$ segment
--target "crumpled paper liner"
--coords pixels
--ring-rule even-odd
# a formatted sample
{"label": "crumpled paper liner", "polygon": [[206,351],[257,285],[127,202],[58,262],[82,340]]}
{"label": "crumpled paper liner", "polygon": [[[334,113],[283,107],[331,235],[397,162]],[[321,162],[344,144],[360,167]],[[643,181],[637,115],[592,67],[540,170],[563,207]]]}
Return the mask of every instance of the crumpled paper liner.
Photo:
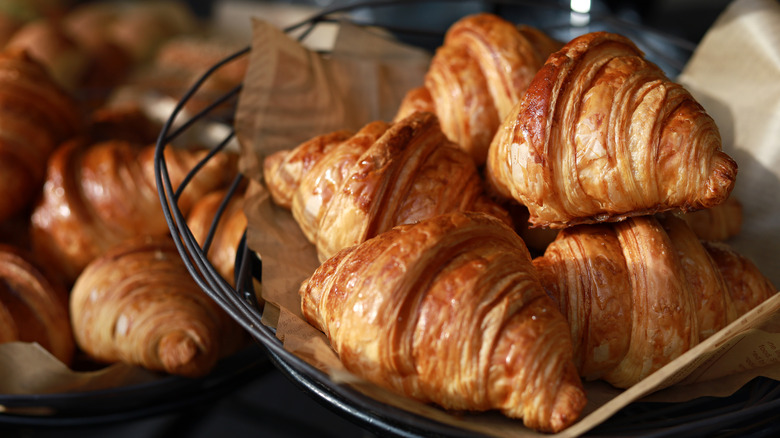
{"label": "crumpled paper liner", "polygon": [[[319,265],[314,247],[307,241],[289,212],[274,205],[262,184],[261,158],[279,149],[290,148],[318,134],[345,128],[355,129],[374,119],[391,120],[404,91],[421,84],[427,61],[415,51],[344,24],[340,30],[352,36],[338,40],[331,55],[324,56],[309,51],[266,23],[255,19],[250,64],[237,113],[236,128],[248,176],[253,180],[248,190],[245,209],[249,222],[247,244],[260,255],[263,265],[264,323],[275,328],[286,349],[327,373],[335,383],[346,384],[378,400],[447,424],[493,436],[539,436],[521,423],[493,413],[475,414],[449,413],[390,393],[346,372],[324,335],[302,320],[298,287]],[[779,190],[780,149],[776,140],[779,117],[774,117],[780,97],[776,84],[765,88],[766,79],[777,76],[779,54],[777,4],[767,0],[740,0],[733,3],[708,33],[680,79],[700,96],[706,107],[710,100],[721,107],[712,110],[717,121],[727,126],[724,144],[740,166],[738,198],[745,204],[744,233],[729,243],[754,260],[776,285],[780,283],[780,262],[777,258],[780,233],[766,231],[780,228],[780,205],[775,198]],[[578,437],[636,400],[680,402],[703,396],[728,396],[758,375],[780,380],[780,293],[630,389],[620,390],[601,382],[585,382],[589,402],[577,423],[558,435]],[[732,99],[709,93],[716,75],[728,83],[728,65],[743,65],[733,82],[739,82],[739,106],[731,107]],[[414,73],[394,80],[396,95],[383,94],[383,80],[394,76],[374,76],[400,61],[405,70],[414,66]],[[370,37],[375,48],[362,54]],[[751,61],[755,56],[768,61],[760,64]],[[758,71],[763,66],[770,68],[770,74]],[[363,70],[353,70],[356,60]],[[377,95],[383,105],[375,105]],[[350,87],[342,86],[349,77]],[[743,111],[749,101],[751,110]]]}

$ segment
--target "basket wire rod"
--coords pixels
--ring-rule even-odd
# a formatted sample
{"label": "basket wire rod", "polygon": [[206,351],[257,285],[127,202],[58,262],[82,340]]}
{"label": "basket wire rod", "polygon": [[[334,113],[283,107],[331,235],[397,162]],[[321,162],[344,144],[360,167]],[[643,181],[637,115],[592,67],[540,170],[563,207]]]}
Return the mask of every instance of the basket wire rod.
{"label": "basket wire rod", "polygon": [[173,199],[178,200],[184,190],[197,173],[205,166],[207,162],[222,150],[232,139],[234,135],[234,131],[232,129],[221,142],[213,148],[200,160],[195,165],[184,177],[174,193]]}
{"label": "basket wire rod", "polygon": [[[162,158],[164,148],[168,141],[168,132],[174,119],[186,101],[184,97],[174,109],[170,117],[163,125],[155,150],[155,174],[161,206],[172,235],[181,237],[173,240],[175,245],[192,277],[199,287],[203,290],[234,318],[238,319],[238,314],[232,307],[227,305],[222,295],[214,290],[219,288],[223,291],[229,288],[226,282],[205,259],[204,255],[197,253],[199,248],[181,212],[177,207],[175,202],[176,198],[172,196],[175,192],[168,174],[168,170]],[[172,197],[171,202],[167,202],[169,197]],[[215,288],[211,288],[207,286],[218,286]],[[192,96],[189,92],[186,96]]]}
{"label": "basket wire rod", "polygon": [[205,107],[179,126],[168,135],[168,138],[175,138],[192,125],[201,120],[217,107],[238,95],[243,87],[243,84],[239,84],[227,92],[223,94],[217,99]]}
{"label": "basket wire rod", "polygon": [[243,175],[238,173],[227,190],[216,211],[210,225],[209,229],[201,246],[204,254],[208,254],[219,223],[226,209],[229,202],[236,192],[240,184],[243,180]]}
{"label": "basket wire rod", "polygon": [[245,230],[242,236],[237,253],[237,258],[242,261],[238,266],[238,270],[235,271],[234,276],[235,292],[237,293],[257,311],[260,307],[252,281],[252,269],[253,263],[249,262],[247,258],[252,256],[247,244],[247,231]]}

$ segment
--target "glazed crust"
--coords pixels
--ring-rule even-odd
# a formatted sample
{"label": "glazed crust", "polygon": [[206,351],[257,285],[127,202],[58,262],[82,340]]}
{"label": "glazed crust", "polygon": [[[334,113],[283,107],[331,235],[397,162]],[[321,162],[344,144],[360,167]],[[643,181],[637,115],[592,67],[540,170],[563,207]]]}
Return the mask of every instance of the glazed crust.
{"label": "glazed crust", "polygon": [[482,180],[472,160],[443,135],[435,114],[418,112],[392,124],[380,121],[370,123],[354,134],[339,132],[315,138],[290,151],[283,151],[270,156],[265,160],[264,179],[275,202],[282,206],[290,206],[293,215],[308,239],[316,246],[322,262],[339,250],[363,241],[401,224],[414,222],[450,211],[485,211],[510,222],[505,210],[485,197]]}
{"label": "glazed crust", "polygon": [[571,360],[572,350],[565,319],[542,289],[523,241],[506,225],[494,217],[483,213],[455,212],[395,228],[363,243],[341,251],[322,265],[301,288],[302,312],[311,324],[325,333],[344,364],[350,371],[386,388],[424,402],[434,402],[447,409],[472,411],[499,410],[512,418],[522,418],[526,426],[543,431],[559,431],[576,421],[586,401],[584,390]]}
{"label": "glazed crust", "polygon": [[487,179],[492,190],[501,196],[516,200],[528,208],[532,225],[560,228],[577,224],[619,220],[628,217],[676,209],[687,211],[712,207],[724,201],[732,190],[737,170],[737,164],[721,150],[721,139],[714,121],[681,85],[671,82],[658,67],[646,60],[642,52],[629,40],[619,35],[603,32],[593,32],[574,39],[550,57],[529,86],[526,95],[505,120],[490,146],[487,168]]}
{"label": "glazed crust", "polygon": [[778,291],[748,260],[721,243],[702,243],[684,221],[672,215],[660,215],[631,218],[614,224],[582,225],[562,230],[541,257],[536,258],[533,262],[548,293],[557,303],[569,322],[575,349],[575,362],[582,376],[588,379],[603,379],[618,387],[629,387],[668,363]]}

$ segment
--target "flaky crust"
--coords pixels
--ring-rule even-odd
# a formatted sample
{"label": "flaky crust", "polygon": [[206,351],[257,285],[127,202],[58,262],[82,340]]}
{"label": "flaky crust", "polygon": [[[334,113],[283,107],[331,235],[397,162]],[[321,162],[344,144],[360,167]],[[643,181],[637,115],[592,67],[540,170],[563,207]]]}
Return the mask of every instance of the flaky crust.
{"label": "flaky crust", "polygon": [[91,262],[79,277],[72,289],[70,303],[74,334],[79,347],[95,361],[106,363],[124,362],[163,372],[191,377],[203,376],[211,370],[221,356],[234,351],[240,339],[236,324],[196,284],[184,264],[172,240],[166,237],[152,238],[143,236],[122,242]]}
{"label": "flaky crust", "polygon": [[576,224],[618,220],[627,217],[674,209],[685,211],[711,207],[725,200],[733,187],[737,169],[736,163],[721,150],[721,139],[714,121],[681,85],[671,82],[657,66],[645,60],[643,53],[629,40],[619,35],[603,32],[593,32],[574,39],[550,57],[529,86],[526,95],[505,120],[490,146],[487,167],[487,178],[492,189],[499,195],[516,200],[530,209],[530,222],[537,226],[562,227]]}
{"label": "flaky crust", "polygon": [[443,135],[435,114],[418,112],[392,124],[380,121],[369,123],[356,133],[339,132],[315,138],[290,151],[283,151],[267,157],[264,164],[264,178],[274,201],[281,206],[290,206],[293,215],[308,239],[316,245],[321,260],[325,260],[341,249],[363,241],[400,224],[411,223],[450,211],[486,211],[510,222],[505,211],[485,196],[481,178],[472,160]]}
{"label": "flaky crust", "polygon": [[528,85],[549,54],[561,46],[538,29],[525,26],[519,27],[494,14],[478,13],[460,19],[448,29],[442,46],[437,49],[425,78],[424,87],[410,90],[399,109],[396,120],[405,117],[413,111],[430,111],[436,113],[448,138],[468,152],[479,166],[484,164],[489,144],[501,121],[524,94]]}
{"label": "flaky crust", "polygon": [[29,254],[12,246],[0,244],[0,342],[11,342],[16,341],[37,343],[66,365],[71,365],[75,351],[75,343],[73,338],[68,307],[67,290],[60,284],[48,278]]}
{"label": "flaky crust", "polygon": [[543,255],[533,260],[545,288],[557,303],[569,322],[575,349],[575,362],[582,376],[588,379],[603,379],[618,387],[629,387],[665,365],[775,293],[776,289],[748,260],[721,243],[702,243],[682,219],[672,215],[633,217],[614,224],[582,225],[562,230]]}
{"label": "flaky crust", "polygon": [[508,226],[488,214],[455,212],[393,229],[361,244],[344,250],[325,262],[301,288],[302,312],[310,323],[325,333],[348,370],[377,384],[418,400],[437,403],[447,409],[477,411],[497,409],[514,418],[522,418],[526,426],[544,431],[560,431],[575,421],[587,400],[571,359],[572,351],[566,323],[540,285],[527,250],[522,241]]}

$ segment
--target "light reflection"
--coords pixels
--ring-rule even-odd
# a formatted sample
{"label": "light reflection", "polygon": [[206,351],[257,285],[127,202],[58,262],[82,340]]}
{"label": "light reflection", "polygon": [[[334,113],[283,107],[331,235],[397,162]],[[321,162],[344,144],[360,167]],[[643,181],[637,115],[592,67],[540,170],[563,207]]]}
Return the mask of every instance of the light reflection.
{"label": "light reflection", "polygon": [[579,27],[583,26],[588,25],[590,20],[591,2],[590,0],[571,0],[570,5],[571,10],[570,15],[570,24],[575,27]]}
{"label": "light reflection", "polygon": [[573,12],[584,14],[588,14],[591,9],[591,4],[590,0],[571,0],[570,5]]}

